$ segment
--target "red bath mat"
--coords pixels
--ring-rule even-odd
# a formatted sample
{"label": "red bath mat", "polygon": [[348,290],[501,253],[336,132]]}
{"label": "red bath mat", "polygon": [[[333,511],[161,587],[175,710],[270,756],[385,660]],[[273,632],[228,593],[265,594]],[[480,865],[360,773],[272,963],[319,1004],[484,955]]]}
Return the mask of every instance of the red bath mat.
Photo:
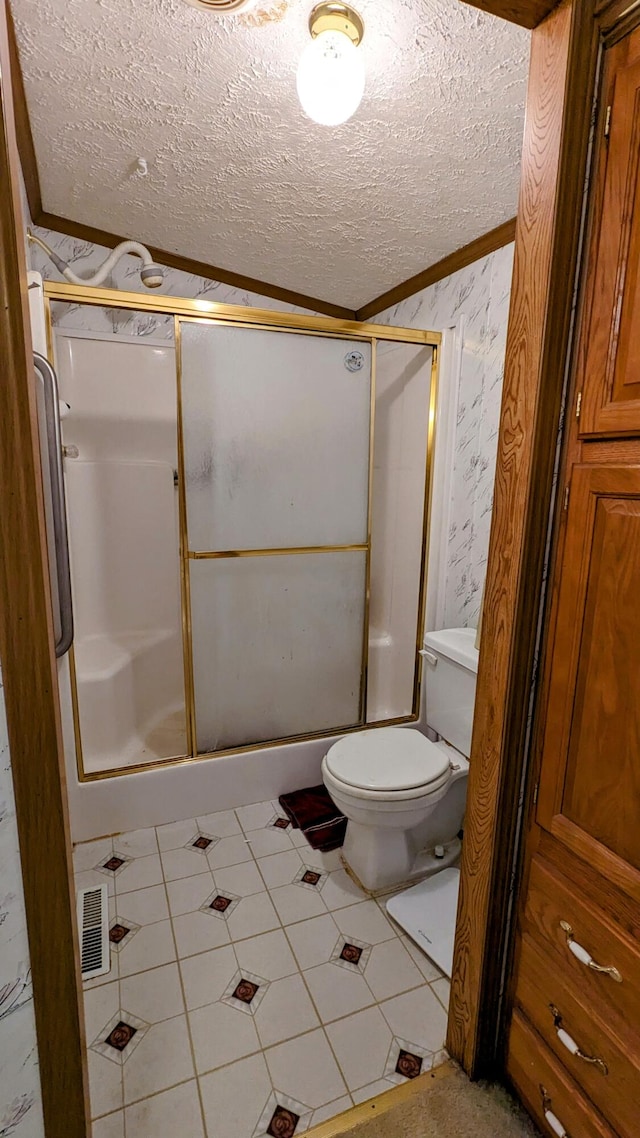
{"label": "red bath mat", "polygon": [[341,847],[343,843],[346,829],[347,819],[337,809],[324,785],[320,785],[279,796],[279,803],[295,828],[301,829],[312,848],[325,852]]}

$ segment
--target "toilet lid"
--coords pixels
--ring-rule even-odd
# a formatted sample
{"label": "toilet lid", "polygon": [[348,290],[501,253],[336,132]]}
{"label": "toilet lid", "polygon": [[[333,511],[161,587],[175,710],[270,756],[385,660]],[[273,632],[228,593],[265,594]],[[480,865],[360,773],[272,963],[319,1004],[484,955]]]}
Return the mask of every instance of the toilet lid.
{"label": "toilet lid", "polygon": [[339,780],[354,787],[376,791],[401,791],[428,785],[441,778],[450,765],[448,755],[417,730],[389,727],[367,730],[346,736],[332,746],[327,753],[325,760],[328,770]]}

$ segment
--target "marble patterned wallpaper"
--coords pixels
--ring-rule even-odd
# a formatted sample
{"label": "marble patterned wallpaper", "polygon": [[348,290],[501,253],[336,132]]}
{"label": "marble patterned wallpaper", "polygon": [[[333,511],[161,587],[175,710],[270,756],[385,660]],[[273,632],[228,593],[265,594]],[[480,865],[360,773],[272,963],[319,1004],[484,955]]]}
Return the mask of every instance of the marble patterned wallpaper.
{"label": "marble patterned wallpaper", "polygon": [[[255,293],[181,271],[165,267],[163,285],[158,289],[148,290],[142,285],[139,273],[141,262],[138,257],[126,255],[117,263],[109,279],[101,286],[141,293],[146,296],[159,294],[200,299],[213,302],[291,312],[306,313],[310,311]],[[149,313],[57,303],[52,308],[52,318],[57,327],[76,330],[173,339],[173,318]],[[39,237],[80,276],[91,276],[112,250],[33,225],[33,233]],[[29,267],[49,280],[64,281],[64,278],[41,247],[29,242]]]}
{"label": "marble patterned wallpaper", "polygon": [[374,318],[376,322],[442,331],[463,319],[462,359],[456,421],[454,463],[447,543],[447,562],[444,627],[476,627],[478,620],[487,560],[492,504],[514,247],[510,244],[416,294]]}
{"label": "marble patterned wallpaper", "polygon": [[0,1004],[0,1138],[42,1138],[44,1131],[41,1107],[38,1059],[23,889],[10,760],[4,708],[4,690],[0,681]]}

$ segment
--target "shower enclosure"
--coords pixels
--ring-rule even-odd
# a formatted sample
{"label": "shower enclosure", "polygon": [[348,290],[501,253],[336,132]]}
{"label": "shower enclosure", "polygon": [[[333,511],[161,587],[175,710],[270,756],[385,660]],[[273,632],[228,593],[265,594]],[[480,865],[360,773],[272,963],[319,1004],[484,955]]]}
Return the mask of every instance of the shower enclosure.
{"label": "shower enclosure", "polygon": [[137,772],[151,765],[244,752],[388,722],[408,722],[418,718],[429,485],[439,335],[426,332],[45,282],[51,358],[57,368],[61,399],[69,406],[62,422],[75,633],[69,664],[79,781]]}

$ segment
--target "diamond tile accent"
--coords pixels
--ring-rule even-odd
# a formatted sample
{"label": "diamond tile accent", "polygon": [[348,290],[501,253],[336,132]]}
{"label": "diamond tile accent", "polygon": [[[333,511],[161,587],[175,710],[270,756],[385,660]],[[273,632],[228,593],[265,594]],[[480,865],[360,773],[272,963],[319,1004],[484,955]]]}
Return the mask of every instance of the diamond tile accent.
{"label": "diamond tile accent", "polygon": [[358,964],[362,953],[362,949],[346,941],[340,954],[340,959],[349,963],[353,963]]}
{"label": "diamond tile accent", "polygon": [[421,1072],[423,1062],[423,1058],[401,1048],[400,1047],[395,1069],[396,1073],[410,1079],[417,1077]]}
{"label": "diamond tile accent", "polygon": [[221,1002],[253,1016],[270,986],[270,982],[254,974],[244,971],[237,971],[227,986],[221,998]]}
{"label": "diamond tile accent", "polygon": [[109,877],[115,877],[119,875],[126,866],[132,859],[123,854],[114,851],[110,856],[103,860],[94,868],[99,872]]}
{"label": "diamond tile accent", "polygon": [[341,935],[334,948],[330,958],[331,962],[350,971],[363,973],[372,951],[372,946],[364,942],[357,940],[351,936],[347,937]]}
{"label": "diamond tile accent", "polygon": [[247,979],[242,979],[236,987],[231,997],[250,1005],[253,999],[259,990],[259,985]]}
{"label": "diamond tile accent", "polygon": [[231,914],[238,906],[242,898],[229,892],[223,892],[215,889],[200,907],[200,911],[206,914],[226,921]]}
{"label": "diamond tile accent", "polygon": [[301,1116],[285,1107],[278,1105],[275,1110],[269,1123],[266,1133],[274,1138],[293,1138],[295,1130]]}
{"label": "diamond tile accent", "polygon": [[304,1105],[279,1092],[270,1095],[254,1132],[253,1138],[293,1138],[294,1134],[300,1134],[308,1129],[311,1122],[312,1112]]}
{"label": "diamond tile accent", "polygon": [[321,891],[327,879],[327,874],[320,869],[313,867],[303,865],[295,877],[293,883],[298,884],[308,889],[312,889],[317,892]]}
{"label": "diamond tile accent", "polygon": [[394,1037],[390,1049],[384,1072],[384,1077],[394,1083],[399,1084],[429,1070],[433,1067],[435,1058],[433,1053],[409,1041]]}
{"label": "diamond tile accent", "polygon": [[90,1047],[90,1049],[117,1064],[122,1065],[127,1061],[150,1027],[146,1022],[123,1010],[119,1010],[100,1032]]}
{"label": "diamond tile accent", "polygon": [[209,903],[209,908],[215,911],[224,913],[232,903],[232,899],[219,894]]}
{"label": "diamond tile accent", "polygon": [[120,1020],[111,1031],[104,1042],[119,1052],[123,1052],[136,1034],[138,1029],[124,1021]]}
{"label": "diamond tile accent", "polygon": [[190,837],[184,848],[192,850],[197,853],[204,855],[210,852],[219,843],[220,839],[214,835],[208,834],[198,830],[195,836]]}
{"label": "diamond tile accent", "polygon": [[274,816],[267,825],[267,828],[273,828],[282,830],[286,830],[290,828],[292,824],[289,818],[284,816],[274,815]]}
{"label": "diamond tile accent", "polygon": [[113,921],[109,925],[109,939],[110,947],[114,953],[121,953],[122,949],[132,941],[137,932],[140,932],[140,925],[135,924],[126,917],[121,917],[115,916]]}

